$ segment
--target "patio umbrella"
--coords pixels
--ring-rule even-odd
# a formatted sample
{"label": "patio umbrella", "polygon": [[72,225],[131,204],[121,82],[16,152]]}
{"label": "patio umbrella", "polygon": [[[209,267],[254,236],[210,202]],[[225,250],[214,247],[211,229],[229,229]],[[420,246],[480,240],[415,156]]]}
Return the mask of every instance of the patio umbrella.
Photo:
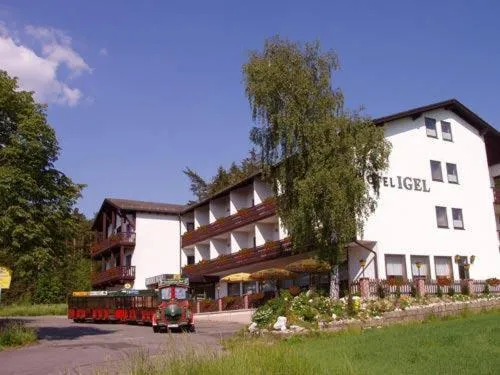
{"label": "patio umbrella", "polygon": [[285,269],[275,268],[270,268],[255,272],[250,275],[251,279],[259,281],[270,280],[287,280],[295,278],[299,276],[295,273]]}
{"label": "patio umbrella", "polygon": [[330,271],[330,266],[325,262],[317,259],[311,258],[299,260],[285,266],[285,269],[294,272],[303,273],[301,272],[310,273],[321,273]]}
{"label": "patio umbrella", "polygon": [[228,275],[220,279],[220,281],[227,282],[244,282],[253,281],[253,279],[251,278],[249,273],[245,273],[244,272],[240,273],[237,273]]}
{"label": "patio umbrella", "polygon": [[313,288],[313,280],[312,275],[316,273],[322,273],[330,271],[331,267],[326,262],[313,258],[309,258],[305,259],[299,260],[284,266],[287,270],[299,273],[309,273],[309,289]]}
{"label": "patio umbrella", "polygon": [[[259,271],[255,272],[250,275],[253,280],[261,281],[270,280],[276,280],[274,281],[283,280],[287,280],[297,278],[298,274],[284,269],[276,268],[270,268]],[[279,285],[277,282],[276,287],[277,287],[276,296],[279,294]]]}

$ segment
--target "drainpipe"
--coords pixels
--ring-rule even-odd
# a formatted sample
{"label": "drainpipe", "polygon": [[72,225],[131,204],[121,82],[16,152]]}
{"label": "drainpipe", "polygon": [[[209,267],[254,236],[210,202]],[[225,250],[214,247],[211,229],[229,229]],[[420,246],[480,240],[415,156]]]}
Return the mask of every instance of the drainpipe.
{"label": "drainpipe", "polygon": [[374,258],[375,274],[375,279],[379,280],[378,279],[378,268],[377,253],[368,247],[361,243],[356,239],[353,242],[357,244],[361,247],[365,249],[374,254]]}
{"label": "drainpipe", "polygon": [[178,215],[179,219],[179,275],[182,276],[182,229],[181,214]]}

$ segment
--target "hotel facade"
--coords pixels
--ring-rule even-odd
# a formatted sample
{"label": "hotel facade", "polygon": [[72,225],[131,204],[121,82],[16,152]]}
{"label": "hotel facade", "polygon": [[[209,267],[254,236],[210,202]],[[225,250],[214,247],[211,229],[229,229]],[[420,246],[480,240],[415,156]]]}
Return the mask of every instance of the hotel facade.
{"label": "hotel facade", "polygon": [[[356,282],[359,278],[384,279],[395,277],[410,279],[421,275],[433,280],[442,276],[456,280],[471,278],[481,280],[500,276],[500,133],[457,100],[450,100],[376,119],[375,124],[384,128],[385,136],[392,146],[388,170],[384,173],[377,209],[366,221],[363,233],[347,246],[345,259],[341,267],[341,279],[344,284]],[[162,277],[182,273],[189,278],[196,291],[214,298],[276,287],[273,283],[226,283],[219,280],[226,275],[241,272],[252,272],[273,267],[284,268],[287,264],[312,255],[292,253],[290,239],[278,216],[271,188],[256,174],[204,200],[189,206],[115,199],[105,199],[95,220],[96,242],[92,248],[94,264],[92,284],[95,289],[120,289],[127,283],[137,289],[154,287]],[[316,283],[328,285],[328,275],[318,275]],[[293,281],[298,284],[308,283],[308,277]]]}

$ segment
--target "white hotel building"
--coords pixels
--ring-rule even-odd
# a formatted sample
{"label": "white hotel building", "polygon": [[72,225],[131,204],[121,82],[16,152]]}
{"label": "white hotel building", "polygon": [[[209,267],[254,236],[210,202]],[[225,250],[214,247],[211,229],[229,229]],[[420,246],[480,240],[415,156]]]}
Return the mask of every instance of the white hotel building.
{"label": "white hotel building", "polygon": [[[500,276],[499,232],[500,228],[500,133],[457,100],[448,100],[374,120],[377,125],[384,127],[386,139],[392,143],[389,167],[384,176],[377,209],[366,222],[363,235],[349,245],[341,276],[345,283],[353,282],[363,276],[380,280],[397,275],[409,279],[420,274],[431,279],[446,276],[456,280],[465,278],[482,279]],[[198,203],[188,206],[114,199],[105,199],[94,224],[98,240],[91,250],[96,269],[92,279],[94,288],[120,288],[127,282],[138,290],[153,285],[155,275],[184,273],[198,289],[213,297],[239,293],[256,287],[255,283],[229,284],[218,281],[224,276],[238,272],[252,272],[272,267],[282,267],[308,254],[292,254],[287,234],[276,214],[271,190],[256,174]],[[364,271],[360,265],[361,259],[366,262]]]}

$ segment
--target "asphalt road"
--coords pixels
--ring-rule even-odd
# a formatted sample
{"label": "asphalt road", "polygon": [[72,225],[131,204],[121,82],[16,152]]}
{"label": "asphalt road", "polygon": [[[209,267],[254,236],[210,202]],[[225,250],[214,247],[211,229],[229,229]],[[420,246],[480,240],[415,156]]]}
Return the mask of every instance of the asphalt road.
{"label": "asphalt road", "polygon": [[153,334],[152,327],[117,324],[74,323],[64,317],[39,317],[35,318],[20,318],[29,325],[37,327],[40,340],[37,344],[17,349],[11,349],[0,352],[0,375],[14,374],[19,375],[38,374],[92,374],[97,369],[105,368],[110,373],[120,373],[120,367],[132,355],[139,353],[145,353],[152,355],[168,351],[182,353],[183,349],[201,352],[213,351],[220,349],[220,340],[232,335],[243,327],[243,323],[205,321],[201,320],[196,323],[196,333],[190,333]]}

